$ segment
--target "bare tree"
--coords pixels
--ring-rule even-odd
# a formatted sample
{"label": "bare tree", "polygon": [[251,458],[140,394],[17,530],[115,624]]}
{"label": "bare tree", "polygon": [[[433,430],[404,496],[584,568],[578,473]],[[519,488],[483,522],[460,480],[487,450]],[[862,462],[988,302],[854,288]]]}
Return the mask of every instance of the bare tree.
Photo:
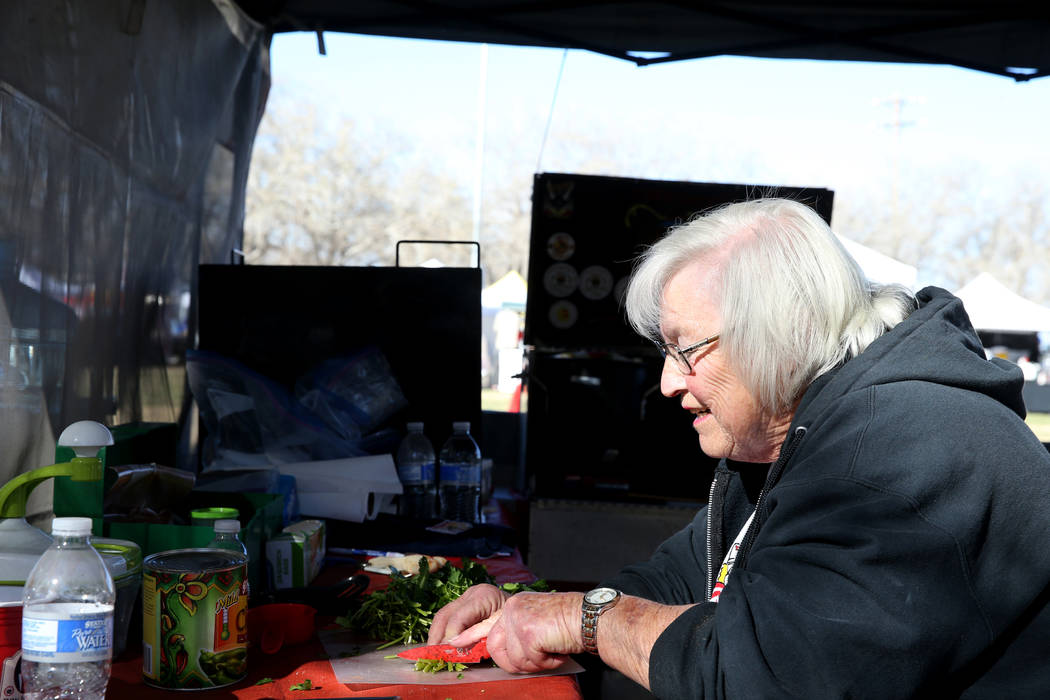
{"label": "bare tree", "polygon": [[334,126],[320,120],[310,105],[293,112],[283,103],[269,109],[259,131],[248,185],[245,228],[245,251],[248,262],[278,264],[343,265],[393,265],[396,241],[409,238],[460,239],[469,234],[469,207],[455,184],[440,172],[403,166],[406,150],[387,135],[376,136],[358,131],[348,120]]}
{"label": "bare tree", "polygon": [[879,192],[836,192],[834,227],[839,233],[919,268],[920,281],[938,284],[952,290],[962,286],[986,270],[1014,292],[1040,303],[1050,304],[1050,281],[1044,263],[1050,244],[1050,190],[1040,178],[1016,174],[1007,184],[984,171],[979,163],[959,163],[946,170],[916,169],[903,184],[895,212],[890,198]]}
{"label": "bare tree", "polygon": [[[336,124],[322,120],[311,106],[273,100],[259,130],[249,182],[244,245],[249,263],[340,265],[392,265],[398,240],[473,240],[472,201],[468,174],[431,154],[419,153],[389,132],[363,130],[347,119]],[[987,270],[1014,291],[1043,304],[1050,304],[1050,274],[1042,263],[1050,243],[1050,193],[1040,177],[1018,174],[1009,188],[975,162],[959,162],[939,169],[915,168],[905,172],[894,188],[851,190],[845,187],[836,192],[834,227],[841,234],[919,268],[919,280],[955,289]],[[487,153],[480,234],[481,262],[487,283],[512,270],[525,274],[529,244],[532,184],[537,154],[517,138],[492,139]],[[670,179],[690,179],[681,170],[700,155],[676,159],[673,154],[647,153],[600,130],[560,132],[543,157],[543,170]],[[454,265],[473,265],[467,249],[453,253],[427,246],[404,248],[402,264],[417,264],[432,256]],[[734,161],[738,169],[748,162],[747,152]]]}
{"label": "bare tree", "polygon": [[[244,244],[247,261],[259,264],[394,265],[397,241],[436,240],[468,241],[472,239],[472,204],[463,182],[452,177],[456,169],[426,159],[388,133],[366,133],[346,119],[336,126],[322,120],[310,105],[291,108],[286,102],[275,102],[267,112],[259,131],[248,185]],[[489,281],[512,269],[522,270],[528,243],[528,192],[518,188],[531,186],[529,179],[493,178],[497,185],[488,189],[481,236],[482,266]],[[448,247],[404,246],[402,264],[413,265],[437,256],[446,265],[474,265],[470,250]]]}

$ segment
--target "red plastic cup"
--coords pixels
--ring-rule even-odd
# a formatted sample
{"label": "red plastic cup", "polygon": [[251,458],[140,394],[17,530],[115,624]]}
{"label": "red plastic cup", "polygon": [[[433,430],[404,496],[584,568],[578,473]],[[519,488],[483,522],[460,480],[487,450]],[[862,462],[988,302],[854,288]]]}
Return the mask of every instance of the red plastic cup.
{"label": "red plastic cup", "polygon": [[296,603],[274,603],[248,609],[248,633],[251,644],[260,648],[265,654],[273,654],[279,651],[282,646],[303,643],[311,638],[315,631],[314,622],[316,614],[316,609],[308,605]]}
{"label": "red plastic cup", "polygon": [[0,662],[13,655],[21,648],[22,605],[11,605],[9,606],[0,606]]}

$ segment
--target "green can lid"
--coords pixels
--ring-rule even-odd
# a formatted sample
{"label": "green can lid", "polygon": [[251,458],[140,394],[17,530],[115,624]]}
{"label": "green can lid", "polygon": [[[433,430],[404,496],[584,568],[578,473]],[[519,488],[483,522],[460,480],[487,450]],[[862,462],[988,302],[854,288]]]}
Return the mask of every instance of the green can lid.
{"label": "green can lid", "polygon": [[101,555],[115,582],[120,581],[140,575],[142,567],[142,554],[140,546],[132,541],[108,538],[100,538],[92,537],[90,543]]}
{"label": "green can lid", "polygon": [[237,519],[239,516],[239,512],[236,508],[228,507],[211,507],[207,508],[202,508],[191,510],[191,518],[195,520],[205,520],[212,521],[220,519]]}

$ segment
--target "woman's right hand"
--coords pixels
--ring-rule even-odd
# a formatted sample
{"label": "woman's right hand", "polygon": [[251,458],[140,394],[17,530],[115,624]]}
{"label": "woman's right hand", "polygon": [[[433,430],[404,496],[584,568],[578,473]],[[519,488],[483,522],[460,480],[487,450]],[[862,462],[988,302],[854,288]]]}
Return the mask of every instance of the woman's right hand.
{"label": "woman's right hand", "polygon": [[489,630],[499,617],[504,603],[509,596],[497,587],[489,584],[479,584],[468,589],[459,598],[445,606],[436,613],[429,629],[428,644],[444,643],[454,637],[458,646],[469,646],[487,635]]}

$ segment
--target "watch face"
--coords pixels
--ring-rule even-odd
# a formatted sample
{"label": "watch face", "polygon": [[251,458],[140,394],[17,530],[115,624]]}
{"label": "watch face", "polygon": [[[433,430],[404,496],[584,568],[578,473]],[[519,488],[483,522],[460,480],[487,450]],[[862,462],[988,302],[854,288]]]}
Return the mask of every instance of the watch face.
{"label": "watch face", "polygon": [[588,603],[596,605],[601,605],[609,602],[616,598],[617,593],[614,589],[608,588],[598,588],[587,593],[586,598]]}

